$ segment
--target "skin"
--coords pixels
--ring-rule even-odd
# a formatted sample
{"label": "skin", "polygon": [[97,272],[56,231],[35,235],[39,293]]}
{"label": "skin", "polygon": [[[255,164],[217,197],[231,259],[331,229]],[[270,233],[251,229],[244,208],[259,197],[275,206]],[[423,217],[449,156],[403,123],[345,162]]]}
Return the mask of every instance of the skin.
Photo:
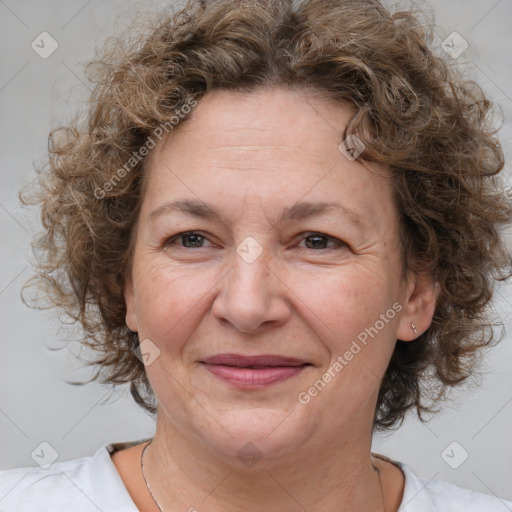
{"label": "skin", "polygon": [[[430,277],[409,272],[403,280],[397,209],[385,169],[359,161],[350,161],[338,149],[351,109],[304,92],[277,88],[248,93],[215,90],[207,94],[193,111],[190,119],[153,150],[148,160],[146,188],[136,233],[133,264],[125,289],[127,327],[157,346],[161,354],[145,368],[159,405],[155,437],[145,456],[145,473],[154,494],[164,510],[233,511],[323,511],[383,510],[380,482],[372,464],[380,468],[386,511],[398,510],[404,485],[402,471],[388,462],[371,457],[372,424],[380,383],[397,339],[412,341],[429,327],[435,309],[436,288]],[[240,390],[211,374],[199,361],[215,354],[230,352],[248,355],[273,354],[300,358],[312,364],[293,378],[259,390]],[[397,303],[402,308],[308,404],[299,402],[298,394],[308,390],[349,348],[353,340]],[[141,477],[140,460],[143,444],[114,454],[112,459],[138,507],[147,512],[158,511]],[[337,202],[356,213],[358,224],[348,214],[336,210],[301,220],[275,221],[283,209],[300,201]],[[221,219],[204,219],[171,210],[152,221],[149,214],[165,202],[183,198],[210,203],[220,211]],[[250,264],[235,251],[247,237],[255,238],[263,252]],[[237,457],[238,451],[250,441],[263,457],[250,468]],[[197,238],[173,237],[190,230],[201,232]],[[319,240],[308,237],[312,232],[327,235]]]}

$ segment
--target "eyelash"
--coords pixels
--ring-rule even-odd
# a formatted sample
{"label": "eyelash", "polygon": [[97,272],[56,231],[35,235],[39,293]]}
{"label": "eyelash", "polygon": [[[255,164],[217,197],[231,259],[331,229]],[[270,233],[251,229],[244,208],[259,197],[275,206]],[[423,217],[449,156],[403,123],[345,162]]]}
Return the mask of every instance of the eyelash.
{"label": "eyelash", "polygon": [[[305,236],[301,237],[301,241],[305,239],[310,237],[314,237],[323,238],[329,241],[333,242],[339,246],[339,248],[344,247],[348,247],[346,243],[338,239],[319,232],[305,232],[300,234]],[[167,247],[173,245],[176,240],[189,235],[196,235],[201,237],[206,240],[208,240],[208,238],[200,232],[196,231],[186,231],[173,236],[168,239],[164,242],[164,246]],[[309,249],[316,252],[321,251],[336,249],[336,247],[326,247],[317,250],[313,249]],[[195,248],[189,248],[182,246],[177,246],[181,249],[193,249]],[[202,249],[206,247],[196,247],[195,249]]]}

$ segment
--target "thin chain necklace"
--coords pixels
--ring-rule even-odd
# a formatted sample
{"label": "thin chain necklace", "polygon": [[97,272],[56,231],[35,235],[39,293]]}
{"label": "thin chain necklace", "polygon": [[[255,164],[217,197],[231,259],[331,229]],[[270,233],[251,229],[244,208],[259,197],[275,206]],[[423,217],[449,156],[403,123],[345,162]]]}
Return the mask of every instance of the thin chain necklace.
{"label": "thin chain necklace", "polygon": [[[141,466],[142,474],[148,490],[154,502],[157,506],[159,508],[160,512],[164,512],[163,508],[159,504],[152,492],[148,482],[144,473],[144,458],[146,450],[151,443],[152,439],[144,448],[142,452],[141,459]],[[381,493],[383,508],[383,512],[386,512],[386,510],[383,490],[380,472],[380,470],[372,463],[373,468],[376,470],[378,475]]]}
{"label": "thin chain necklace", "polygon": [[142,474],[148,490],[151,495],[154,502],[158,507],[160,511],[160,512],[164,512],[163,508],[160,505],[153,494],[150,487],[148,482],[144,473],[144,457],[146,450],[149,446],[151,444],[152,440],[150,440],[146,446],[144,448],[142,452],[141,459],[141,466]]}

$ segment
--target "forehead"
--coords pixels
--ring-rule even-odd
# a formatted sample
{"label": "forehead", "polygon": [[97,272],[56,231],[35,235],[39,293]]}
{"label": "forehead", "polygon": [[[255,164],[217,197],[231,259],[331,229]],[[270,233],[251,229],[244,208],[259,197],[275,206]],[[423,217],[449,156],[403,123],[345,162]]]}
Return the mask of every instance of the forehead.
{"label": "forehead", "polygon": [[320,203],[338,203],[347,212],[355,212],[360,219],[377,218],[389,212],[392,203],[391,188],[384,168],[376,165],[349,160],[339,149],[346,125],[353,113],[349,106],[332,102],[304,92],[285,89],[264,89],[250,93],[214,90],[203,97],[184,125],[179,127],[151,153],[147,173],[147,198],[152,210],[146,209],[146,214],[176,199],[224,205],[234,214],[240,213],[236,207],[258,204],[272,218],[301,213],[290,209],[299,202]]}
{"label": "forehead", "polygon": [[277,146],[291,151],[299,149],[303,152],[318,153],[317,157],[321,158],[319,141],[340,143],[345,125],[355,112],[355,108],[347,102],[339,103],[321,97],[319,92],[313,90],[276,87],[258,89],[252,92],[232,91],[216,89],[207,93],[193,110],[185,123],[169,134],[166,141],[158,145],[156,153],[165,147],[165,143],[174,142],[182,135],[188,134],[188,140],[195,139],[197,146],[209,146],[211,150],[256,150],[273,149]]}

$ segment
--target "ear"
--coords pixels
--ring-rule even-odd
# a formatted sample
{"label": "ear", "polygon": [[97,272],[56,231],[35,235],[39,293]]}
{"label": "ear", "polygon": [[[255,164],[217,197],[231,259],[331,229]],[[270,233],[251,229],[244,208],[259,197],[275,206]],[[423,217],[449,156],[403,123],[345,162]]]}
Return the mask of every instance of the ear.
{"label": "ear", "polygon": [[397,338],[403,341],[410,341],[416,339],[428,329],[431,324],[434,313],[439,292],[439,287],[430,274],[421,274],[411,273],[408,280],[406,295],[406,299],[403,305],[403,312],[401,316],[397,332]]}
{"label": "ear", "polygon": [[134,332],[138,332],[138,325],[136,312],[135,307],[135,298],[132,275],[130,270],[127,276],[123,292],[126,306],[126,324],[130,330]]}

